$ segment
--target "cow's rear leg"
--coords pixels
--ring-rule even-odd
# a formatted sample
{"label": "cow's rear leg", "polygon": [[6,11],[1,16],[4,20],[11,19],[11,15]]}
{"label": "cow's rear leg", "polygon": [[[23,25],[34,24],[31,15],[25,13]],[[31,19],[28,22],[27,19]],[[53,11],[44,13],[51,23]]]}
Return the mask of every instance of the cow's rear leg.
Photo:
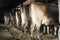
{"label": "cow's rear leg", "polygon": [[38,33],[37,36],[38,40],[40,40],[40,36],[39,29],[38,27],[37,32]]}
{"label": "cow's rear leg", "polygon": [[28,24],[27,22],[24,26],[24,33],[25,35],[27,31],[26,27],[28,26]]}
{"label": "cow's rear leg", "polygon": [[36,26],[37,30],[37,36],[38,40],[41,40],[40,35],[40,30],[39,32],[41,24],[38,26]]}
{"label": "cow's rear leg", "polygon": [[31,24],[31,37],[33,40],[33,33],[35,25],[36,24]]}

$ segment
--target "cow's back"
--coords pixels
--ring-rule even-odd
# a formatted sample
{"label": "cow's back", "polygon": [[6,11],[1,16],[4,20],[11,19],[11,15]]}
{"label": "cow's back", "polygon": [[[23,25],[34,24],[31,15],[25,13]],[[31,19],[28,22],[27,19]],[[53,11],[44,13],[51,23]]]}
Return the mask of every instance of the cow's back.
{"label": "cow's back", "polygon": [[[46,4],[45,4],[34,2],[35,3],[31,3],[30,8],[30,14],[33,20],[38,20],[36,21],[40,20],[39,21],[43,19],[43,17],[48,15],[49,14],[50,17],[49,11],[48,13],[47,11],[48,8]],[[34,17],[34,18],[33,19],[33,17]],[[36,18],[38,19],[35,19]]]}

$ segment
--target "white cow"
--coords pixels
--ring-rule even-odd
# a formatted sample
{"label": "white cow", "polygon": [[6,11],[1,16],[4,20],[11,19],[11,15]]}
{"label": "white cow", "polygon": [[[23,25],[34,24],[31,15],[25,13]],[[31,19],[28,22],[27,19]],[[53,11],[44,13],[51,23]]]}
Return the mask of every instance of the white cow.
{"label": "white cow", "polygon": [[14,16],[15,17],[12,13],[9,13],[9,15],[10,19],[9,17],[10,25],[14,25],[15,23],[14,19],[15,20]]}
{"label": "white cow", "polygon": [[26,7],[21,7],[21,22],[22,20],[21,24],[24,29],[24,34],[26,34],[26,30],[27,32],[26,28],[28,24],[28,20],[27,15],[25,8]]}
{"label": "white cow", "polygon": [[21,15],[20,11],[21,10],[15,12],[15,13],[16,25],[19,29],[20,28],[20,24],[21,18],[20,17]]}
{"label": "white cow", "polygon": [[5,14],[4,17],[4,24],[7,25],[9,24],[9,18],[8,14]]}

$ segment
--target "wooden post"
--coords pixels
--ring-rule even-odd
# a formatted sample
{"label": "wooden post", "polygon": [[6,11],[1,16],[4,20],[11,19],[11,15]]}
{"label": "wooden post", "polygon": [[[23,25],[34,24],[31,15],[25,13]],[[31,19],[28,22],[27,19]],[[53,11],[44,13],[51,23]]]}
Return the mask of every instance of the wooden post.
{"label": "wooden post", "polygon": [[59,24],[60,22],[60,0],[58,0],[58,4],[59,12]]}
{"label": "wooden post", "polygon": [[[60,24],[60,0],[58,0],[58,4],[59,12],[59,22]],[[60,25],[59,25],[58,36],[59,40],[60,40]]]}

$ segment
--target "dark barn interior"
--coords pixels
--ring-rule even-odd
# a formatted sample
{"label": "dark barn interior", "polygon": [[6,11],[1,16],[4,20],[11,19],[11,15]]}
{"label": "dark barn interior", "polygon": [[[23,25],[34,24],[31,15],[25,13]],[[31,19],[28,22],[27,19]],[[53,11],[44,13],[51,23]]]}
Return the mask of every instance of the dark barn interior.
{"label": "dark barn interior", "polygon": [[59,20],[59,11],[58,4],[58,0],[0,0],[0,40],[60,40],[60,32],[59,25],[60,27]]}

